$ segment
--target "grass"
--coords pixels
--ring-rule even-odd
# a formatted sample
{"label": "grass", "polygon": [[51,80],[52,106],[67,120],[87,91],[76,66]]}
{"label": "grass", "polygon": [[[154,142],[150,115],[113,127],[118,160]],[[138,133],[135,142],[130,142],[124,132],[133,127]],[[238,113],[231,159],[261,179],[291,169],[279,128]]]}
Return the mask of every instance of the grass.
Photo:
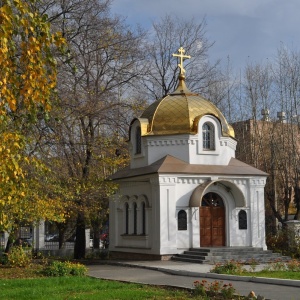
{"label": "grass", "polygon": [[[198,294],[194,290],[170,287],[145,285],[132,283],[127,283],[116,281],[98,279],[85,276],[81,276],[47,277],[42,274],[43,265],[32,264],[25,268],[20,268],[4,266],[0,266],[0,282],[1,300],[9,300],[36,299],[40,300],[47,299],[55,300],[70,299],[95,299],[99,300],[104,299],[124,300],[129,299],[153,299],[160,300],[167,299],[178,300],[189,299],[206,300],[210,299],[219,300],[229,299],[229,298],[223,298],[221,294],[216,293],[210,295],[206,294],[202,296]],[[236,295],[230,299],[243,300],[245,297]]]}
{"label": "grass", "polygon": [[131,284],[119,282],[103,280],[86,277],[57,277],[53,278],[16,279],[1,279],[0,281],[1,299],[7,299],[11,300],[15,299],[19,300],[26,299],[48,299],[54,300],[65,299],[95,299],[99,300],[104,299],[186,299],[193,298],[192,294],[188,291],[172,289],[165,289],[157,287],[151,287],[146,285],[136,284]]}
{"label": "grass", "polygon": [[1,266],[0,264],[0,280],[3,279],[15,279],[34,278],[41,277],[40,271],[42,270],[42,267],[43,266],[34,264],[35,265],[30,265],[29,267],[25,268],[13,268],[5,266]]}
{"label": "grass", "polygon": [[224,263],[218,263],[212,268],[211,272],[213,273],[235,275],[242,276],[259,277],[272,278],[283,279],[300,280],[300,261],[295,259],[285,262],[278,260],[265,266],[264,270],[256,271],[256,265],[252,264],[250,269],[252,269],[251,271],[246,269],[243,264],[237,261],[233,260],[228,261]]}
{"label": "grass", "polygon": [[273,271],[261,270],[263,271],[255,272],[244,272],[238,275],[244,276],[257,277],[261,277],[272,278],[283,279],[300,280],[300,274],[299,272],[283,271]]}
{"label": "grass", "polygon": [[[68,277],[44,277],[41,272],[43,265],[32,264],[28,267],[24,268],[9,267],[0,265],[0,282],[1,300],[8,300],[36,299],[40,300],[47,299],[55,300],[70,299],[98,299],[96,300],[107,299],[137,299],[180,299],[204,299],[225,299],[220,296],[206,296],[202,297],[188,290],[153,286],[97,279],[88,277],[78,277],[74,276]],[[277,263],[273,266],[277,270],[265,270],[253,272],[249,272],[244,269],[239,275],[244,276],[289,279],[300,280],[300,272],[285,270],[279,270],[278,267],[282,267],[282,263]],[[241,270],[241,266],[237,263],[232,261],[218,268],[228,274],[235,274],[233,270],[237,271]],[[245,297],[237,296],[233,299],[245,299]]]}

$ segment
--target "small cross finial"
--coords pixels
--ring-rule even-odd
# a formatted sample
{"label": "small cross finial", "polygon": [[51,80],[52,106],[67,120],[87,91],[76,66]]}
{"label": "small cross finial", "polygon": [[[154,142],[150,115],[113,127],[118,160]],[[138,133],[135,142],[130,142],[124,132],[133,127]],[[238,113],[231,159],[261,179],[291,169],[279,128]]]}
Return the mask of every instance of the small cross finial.
{"label": "small cross finial", "polygon": [[184,75],[185,71],[184,66],[183,68],[183,63],[184,59],[189,59],[192,57],[188,55],[184,55],[185,51],[183,47],[180,47],[178,50],[179,54],[173,54],[173,57],[179,57],[180,59],[180,63],[178,65],[180,69],[180,75]]}

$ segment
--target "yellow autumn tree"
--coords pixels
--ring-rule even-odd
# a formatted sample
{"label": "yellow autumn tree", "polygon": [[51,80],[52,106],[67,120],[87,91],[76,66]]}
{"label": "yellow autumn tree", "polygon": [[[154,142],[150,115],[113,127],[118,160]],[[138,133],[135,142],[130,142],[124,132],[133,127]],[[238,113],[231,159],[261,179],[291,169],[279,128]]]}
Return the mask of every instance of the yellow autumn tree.
{"label": "yellow autumn tree", "polygon": [[[22,223],[39,221],[40,219],[63,220],[63,205],[60,199],[47,195],[42,182],[46,183],[47,171],[38,160],[30,154],[27,148],[29,140],[25,132],[33,124],[37,116],[50,110],[50,101],[53,90],[56,85],[56,68],[52,53],[54,47],[62,44],[63,40],[59,34],[51,34],[50,25],[46,22],[47,17],[40,14],[35,8],[36,1],[30,0],[18,0],[8,1],[2,0],[0,10],[0,231],[7,231],[11,233]],[[42,177],[43,181],[38,180]]]}

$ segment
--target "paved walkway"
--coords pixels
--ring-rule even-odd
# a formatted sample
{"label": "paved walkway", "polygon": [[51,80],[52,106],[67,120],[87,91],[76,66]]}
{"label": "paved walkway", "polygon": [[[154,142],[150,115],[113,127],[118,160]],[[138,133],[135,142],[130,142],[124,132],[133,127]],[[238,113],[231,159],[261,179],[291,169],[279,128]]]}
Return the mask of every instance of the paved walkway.
{"label": "paved walkway", "polygon": [[[254,291],[257,295],[261,295],[270,300],[300,300],[300,281],[294,280],[271,279],[215,274],[209,272],[213,265],[203,264],[197,264],[169,261],[103,261],[97,265],[88,265],[88,274],[93,277],[128,282],[132,282],[155,285],[170,286],[177,287],[192,288],[194,281],[205,279],[209,282],[216,280],[222,280],[224,284],[232,283],[234,287],[240,295],[248,295],[250,291]],[[260,265],[257,269],[262,269],[265,265]]]}

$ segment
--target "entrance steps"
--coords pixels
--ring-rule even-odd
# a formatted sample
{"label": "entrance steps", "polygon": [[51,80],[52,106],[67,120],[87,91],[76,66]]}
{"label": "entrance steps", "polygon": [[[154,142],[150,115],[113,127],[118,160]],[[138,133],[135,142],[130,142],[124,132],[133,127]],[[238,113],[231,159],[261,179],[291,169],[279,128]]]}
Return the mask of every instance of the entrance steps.
{"label": "entrance steps", "polygon": [[246,247],[206,247],[204,248],[193,248],[183,252],[182,254],[176,254],[170,259],[178,261],[196,263],[203,264],[208,264],[223,263],[227,261],[233,260],[238,261],[242,263],[249,263],[254,261],[258,263],[266,263],[273,262],[276,260],[288,261],[292,258],[286,256],[282,256],[278,253],[274,253],[270,250],[263,250],[262,248]]}

